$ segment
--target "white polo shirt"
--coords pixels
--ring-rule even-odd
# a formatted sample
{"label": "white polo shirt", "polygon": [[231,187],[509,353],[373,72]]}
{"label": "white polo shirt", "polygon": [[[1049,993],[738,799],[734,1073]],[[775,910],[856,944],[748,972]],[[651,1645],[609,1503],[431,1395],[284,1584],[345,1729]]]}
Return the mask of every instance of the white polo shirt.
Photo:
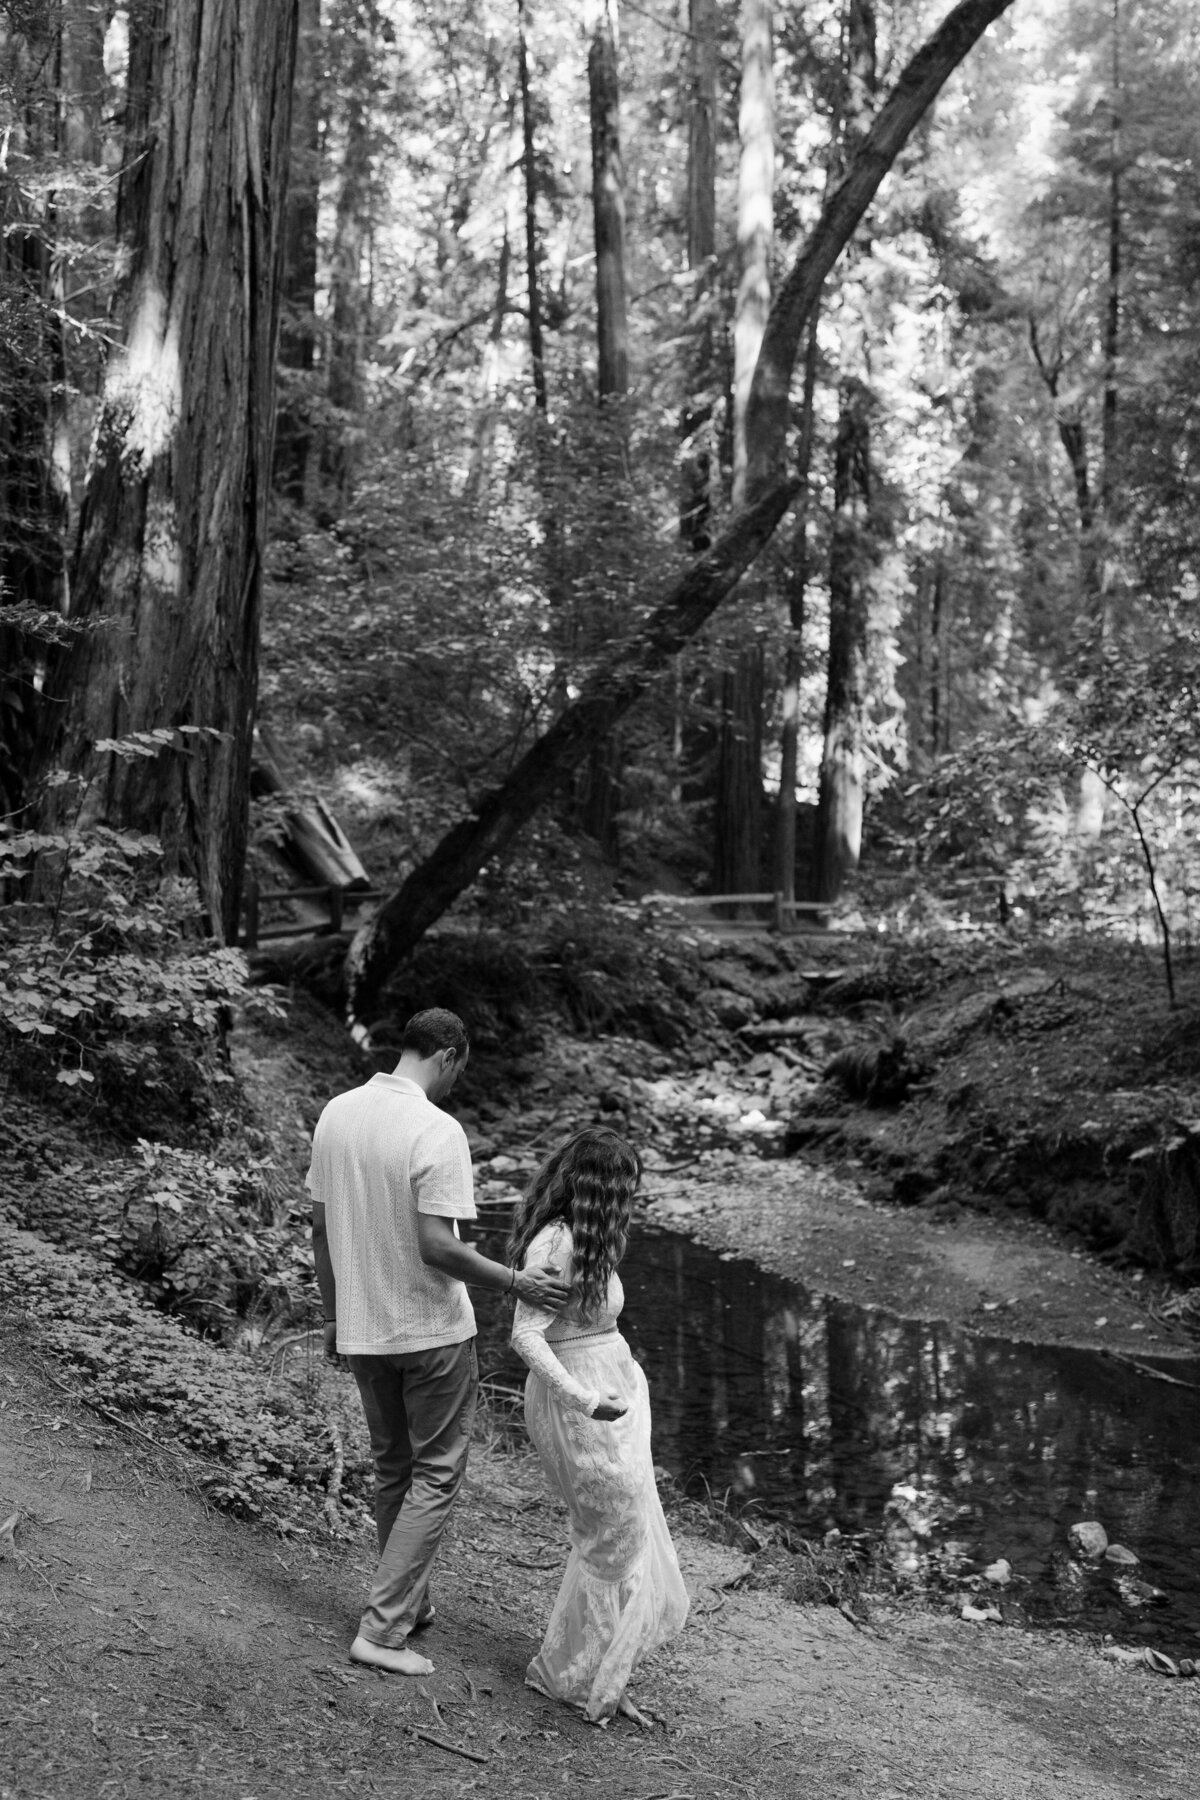
{"label": "white polo shirt", "polygon": [[418,1242],[417,1213],[460,1219],[476,1218],[469,1146],[461,1124],[430,1101],[418,1083],[396,1075],[376,1074],[363,1086],[337,1096],[326,1105],[316,1125],[307,1183],[314,1200],[324,1204],[329,1247],[336,1285],[337,1346],[340,1353],[370,1355],[412,1352],[460,1342],[476,1334],[475,1318],[465,1283],[422,1263]]}

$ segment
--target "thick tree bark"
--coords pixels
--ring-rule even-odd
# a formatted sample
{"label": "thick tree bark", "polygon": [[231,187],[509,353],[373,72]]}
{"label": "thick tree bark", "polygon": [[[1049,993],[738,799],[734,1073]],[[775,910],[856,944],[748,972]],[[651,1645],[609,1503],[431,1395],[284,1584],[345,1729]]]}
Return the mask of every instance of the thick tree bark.
{"label": "thick tree bark", "polygon": [[[866,385],[871,311],[865,298],[850,314],[850,330],[843,334],[843,363],[834,462],[834,512],[830,550],[828,666],[816,844],[816,899],[836,901],[845,877],[857,867],[862,839],[866,674],[871,568],[870,395]],[[869,131],[876,90],[876,23],[873,0],[849,0],[845,45],[844,100],[840,156],[843,166],[852,164]],[[870,236],[860,231],[849,249],[853,276],[870,254]]]}
{"label": "thick tree bark", "polygon": [[294,378],[282,384],[275,437],[274,478],[278,489],[299,505],[305,501],[313,440],[311,379],[314,365],[318,263],[318,214],[321,168],[321,113],[322,109],[320,0],[299,0],[299,23],[284,248],[279,362]]}
{"label": "thick tree bark", "polygon": [[717,75],[717,28],[715,0],[690,0],[687,202],[688,208],[688,266],[697,276],[692,298],[699,317],[690,373],[690,392],[682,411],[680,427],[682,441],[680,526],[682,539],[694,555],[709,548],[712,504],[712,458],[709,438],[713,407],[714,367],[714,336],[708,304],[716,245],[716,126],[718,102]]}
{"label": "thick tree bark", "polygon": [[780,779],[774,843],[774,892],[785,903],[775,924],[782,930],[790,917],[785,906],[796,899],[796,787],[799,758],[800,712],[800,686],[804,671],[804,636],[809,575],[809,549],[808,545],[809,495],[814,429],[814,404],[819,353],[816,308],[807,335],[803,390],[797,447],[797,474],[799,485],[793,528],[793,558],[788,584],[788,631],[785,645],[780,748]]}
{"label": "thick tree bark", "polygon": [[[597,393],[600,406],[600,429],[613,445],[610,480],[625,491],[612,494],[614,525],[628,506],[628,445],[622,404],[628,392],[628,331],[626,298],[625,181],[620,142],[620,95],[617,55],[617,26],[614,0],[598,0],[589,48],[588,73],[592,168],[594,246],[596,255]],[[609,860],[618,855],[618,819],[622,779],[620,746],[615,732],[594,745],[583,768],[579,804],[580,823]],[[610,640],[620,627],[611,598],[604,596],[591,616],[579,622],[578,641],[588,654]]]}
{"label": "thick tree bark", "polygon": [[719,694],[720,724],[714,818],[713,892],[720,893],[758,891],[763,842],[762,725],[764,662],[762,644],[752,644],[721,677]]}
{"label": "thick tree bark", "polygon": [[510,309],[509,292],[513,245],[520,228],[522,174],[522,134],[516,122],[517,89],[514,85],[506,99],[507,175],[501,243],[497,261],[496,298],[480,379],[480,410],[464,492],[464,499],[475,500],[485,493],[497,423],[504,326]]}
{"label": "thick tree bark", "polygon": [[654,612],[627,652],[602,665],[546,734],[529,749],[500,788],[487,795],[471,816],[457,823],[357,935],[348,954],[347,979],[351,1020],[358,1030],[375,1015],[383,982],[435,921],[471,883],[485,862],[503,851],[521,827],[540,809],[594,744],[622,717],[729,593],[769,539],[795,494],[795,482],[783,479],[733,519],[712,552],[692,565]]}
{"label": "thick tree bark", "polygon": [[[66,426],[67,371],[61,322],[64,304],[56,196],[27,177],[51,168],[63,153],[66,123],[79,110],[61,95],[63,67],[74,62],[70,47],[79,41],[53,9],[9,18],[0,28],[0,64],[6,68],[4,155],[0,160],[0,511],[0,605],[17,608],[24,616],[65,613],[70,454]],[[45,638],[0,621],[0,813],[16,813],[23,805],[40,710],[36,679],[45,654]]]}
{"label": "thick tree bark", "polygon": [[[370,228],[371,184],[370,122],[365,94],[372,47],[369,39],[357,44],[351,65],[355,78],[348,84],[345,145],[339,183],[331,261],[328,340],[328,399],[347,426],[360,410],[366,299],[362,268]],[[353,477],[354,458],[346,430],[335,424],[327,435],[322,459],[323,471],[339,495],[345,495]]]}
{"label": "thick tree bark", "polygon": [[600,400],[625,396],[628,390],[628,335],[626,301],[625,215],[625,182],[620,143],[617,38],[613,0],[602,0],[589,48],[588,67],[592,162],[594,240],[596,256],[598,378],[597,387]]}
{"label": "thick tree bark", "polygon": [[527,37],[527,0],[518,0],[518,77],[521,96],[523,161],[525,200],[525,238],[527,285],[528,331],[536,409],[540,419],[546,419],[548,404],[540,283],[540,255],[537,224],[537,202],[538,188],[534,124],[531,100]]}
{"label": "thick tree bark", "polygon": [[743,0],[742,47],[742,80],[739,109],[740,146],[737,226],[739,279],[734,326],[734,442],[732,499],[735,510],[745,502],[749,457],[747,440],[750,393],[770,313],[770,258],[773,233],[774,167],[774,106],[772,0]]}
{"label": "thick tree bark", "polygon": [[866,687],[868,592],[865,567],[870,504],[868,395],[861,382],[844,383],[835,448],[833,529],[830,560],[830,633],[824,738],[817,825],[817,900],[836,900],[847,875],[857,867],[861,848],[865,764],[863,734]]}
{"label": "thick tree bark", "polygon": [[938,90],[982,33],[1014,0],[962,0],[910,63],[876,119],[862,151],[831,198],[773,307],[750,396],[748,504],[730,523],[709,552],[688,570],[619,660],[604,666],[516,767],[506,782],[452,829],[355,938],[346,964],[350,1019],[360,1037],[378,1005],[383,983],[431,926],[558,787],[597,738],[640,697],[666,660],[686,643],[725,598],[768,541],[795,495],[797,484],[783,476],[792,368],[799,342],[818,299],[823,280],[863,214],[888,168]]}
{"label": "thick tree bark", "polygon": [[[277,305],[296,19],[294,0],[160,0],[132,14],[125,157],[118,198],[119,257],[124,272],[73,567],[72,618],[87,623],[105,614],[113,628],[83,632],[47,671],[52,717],[41,749],[44,768],[59,762],[89,784],[83,816],[159,835],[167,867],[195,875],[215,934],[235,935],[247,828],[247,796],[256,680],[261,566],[269,482]],[[214,729],[189,755],[96,759],[96,739],[181,724]]]}
{"label": "thick tree bark", "polygon": [[1008,10],[1015,0],[961,0],[908,64],[881,108],[846,174],[829,199],[803,251],[776,296],[752,385],[747,430],[749,453],[747,492],[750,497],[773,482],[783,464],[790,413],[791,377],[804,329],[824,282],[907,139],[948,78],[991,23]]}
{"label": "thick tree bark", "polygon": [[[770,309],[770,257],[773,234],[774,167],[775,159],[772,0],[742,0],[742,78],[739,109],[739,172],[737,229],[739,277],[734,326],[732,501],[735,509],[744,504],[748,461],[746,430],[750,388]],[[763,658],[762,645],[723,647],[729,662],[716,679],[720,722],[714,800],[712,878],[715,893],[757,891],[761,875]]]}

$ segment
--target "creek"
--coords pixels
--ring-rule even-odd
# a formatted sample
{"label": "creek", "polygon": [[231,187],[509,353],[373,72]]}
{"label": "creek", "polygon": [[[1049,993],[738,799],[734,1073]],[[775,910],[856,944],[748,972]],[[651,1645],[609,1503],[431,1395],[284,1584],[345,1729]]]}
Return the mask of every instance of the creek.
{"label": "creek", "polygon": [[[998,1600],[1008,1621],[1111,1634],[1121,1644],[1149,1644],[1179,1657],[1200,1655],[1200,1359],[1170,1363],[1168,1380],[1097,1352],[1011,1343],[836,1301],[673,1232],[635,1229],[621,1272],[627,1297],[621,1326],[651,1383],[655,1458],[687,1492],[709,1496],[752,1526],[767,1519],[812,1542],[834,1529],[857,1540],[891,1581],[943,1591],[960,1588],[977,1605]],[[482,1373],[504,1388],[519,1390],[525,1370],[506,1343],[509,1309],[476,1291]],[[1138,1558],[1137,1566],[1083,1565],[1068,1553],[1069,1527],[1093,1519]],[[1012,1566],[1011,1583],[970,1595],[971,1578],[1001,1558]],[[499,1253],[499,1232],[484,1232],[480,1247]]]}

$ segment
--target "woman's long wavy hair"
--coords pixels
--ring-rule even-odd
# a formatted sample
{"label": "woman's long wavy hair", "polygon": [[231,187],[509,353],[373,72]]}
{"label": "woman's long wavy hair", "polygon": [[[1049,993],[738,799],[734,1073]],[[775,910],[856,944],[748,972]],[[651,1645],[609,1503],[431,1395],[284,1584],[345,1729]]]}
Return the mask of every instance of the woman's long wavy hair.
{"label": "woman's long wavy hair", "polygon": [[633,1200],[643,1170],[639,1154],[615,1130],[591,1125],[577,1132],[552,1152],[535,1173],[514,1217],[507,1245],[509,1261],[519,1267],[533,1238],[547,1225],[560,1220],[570,1228],[573,1240],[573,1269],[572,1296],[585,1316],[597,1313],[606,1299],[609,1281],[624,1255]]}

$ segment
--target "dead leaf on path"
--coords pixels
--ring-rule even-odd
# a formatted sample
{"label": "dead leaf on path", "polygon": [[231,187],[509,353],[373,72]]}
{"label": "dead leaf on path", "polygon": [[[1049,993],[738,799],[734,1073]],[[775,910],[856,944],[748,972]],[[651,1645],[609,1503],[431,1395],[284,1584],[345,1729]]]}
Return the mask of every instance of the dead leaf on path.
{"label": "dead leaf on path", "polygon": [[0,1526],[0,1556],[4,1555],[11,1546],[15,1550],[15,1531],[19,1518],[19,1511],[14,1511]]}

